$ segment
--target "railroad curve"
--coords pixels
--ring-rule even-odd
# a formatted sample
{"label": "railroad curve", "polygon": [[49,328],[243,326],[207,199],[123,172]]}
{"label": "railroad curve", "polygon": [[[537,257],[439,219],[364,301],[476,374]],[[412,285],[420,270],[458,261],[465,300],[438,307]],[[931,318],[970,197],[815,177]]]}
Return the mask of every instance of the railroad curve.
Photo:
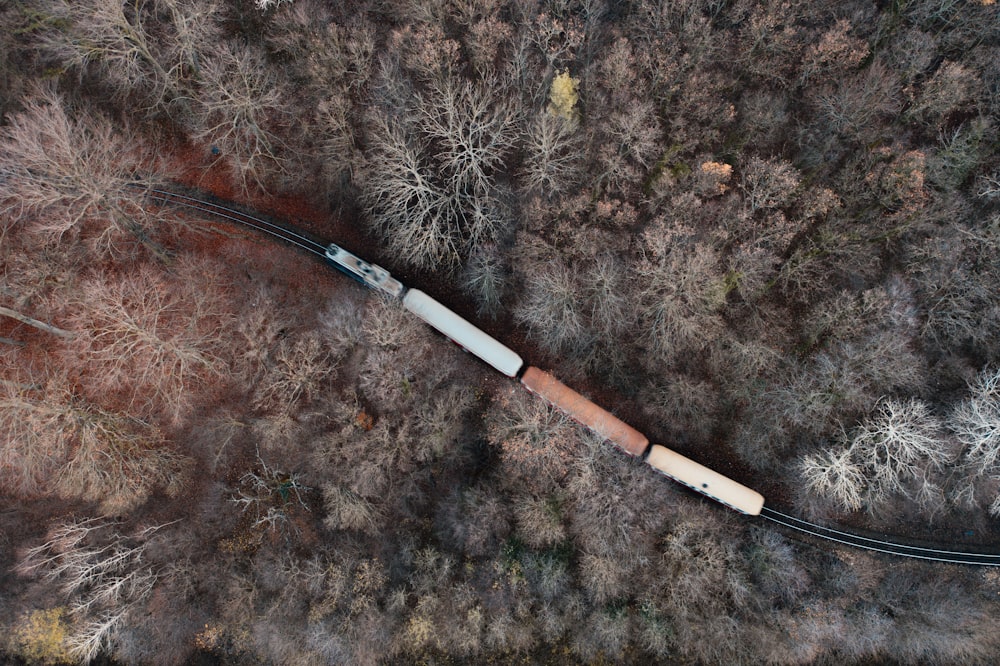
{"label": "railroad curve", "polygon": [[961,551],[905,544],[899,541],[891,541],[863,536],[837,528],[824,526],[785,514],[765,506],[760,513],[760,517],[794,531],[830,541],[862,549],[905,557],[947,563],[986,566],[1000,566],[1000,553],[987,553],[971,551]]}
{"label": "railroad curve", "polygon": [[[798,533],[836,543],[870,551],[935,562],[981,566],[1000,566],[1000,554],[909,545],[898,541],[871,538],[835,527],[827,527],[780,512],[765,505],[761,510],[760,518]],[[145,190],[149,198],[161,204],[171,204],[209,214],[224,220],[246,226],[312,254],[325,259],[326,245],[296,229],[275,223],[224,205],[171,191],[145,187],[136,183],[135,187]]]}
{"label": "railroad curve", "polygon": [[305,235],[301,231],[284,226],[229,207],[174,192],[136,185],[134,186],[145,190],[149,198],[162,203],[168,203],[210,214],[225,220],[243,225],[273,237],[325,259],[326,245]]}

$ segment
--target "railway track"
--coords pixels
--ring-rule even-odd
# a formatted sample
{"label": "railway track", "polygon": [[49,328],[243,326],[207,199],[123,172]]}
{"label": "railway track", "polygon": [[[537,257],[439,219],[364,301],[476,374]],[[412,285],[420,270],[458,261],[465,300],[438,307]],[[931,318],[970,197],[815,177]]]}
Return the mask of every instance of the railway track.
{"label": "railway track", "polygon": [[[760,512],[760,518],[780,526],[787,530],[813,538],[875,552],[935,562],[981,566],[1000,566],[1000,553],[989,553],[907,544],[900,541],[893,541],[887,536],[881,539],[853,533],[834,527],[827,527],[780,512],[765,505]],[[228,222],[236,223],[255,230],[326,260],[326,244],[296,229],[291,228],[233,208],[185,194],[152,188],[144,188],[148,198],[157,203],[173,205],[211,215]]]}
{"label": "railway track", "polygon": [[794,531],[817,538],[871,551],[918,559],[945,563],[987,566],[1000,566],[1000,553],[988,553],[969,551],[961,551],[906,544],[901,542],[864,536],[836,528],[824,526],[785,514],[765,506],[760,513],[760,517]]}
{"label": "railway track", "polygon": [[209,214],[224,220],[246,226],[325,259],[326,245],[298,230],[219,204],[174,192],[150,188],[141,188],[146,191],[147,197],[162,204],[170,204]]}

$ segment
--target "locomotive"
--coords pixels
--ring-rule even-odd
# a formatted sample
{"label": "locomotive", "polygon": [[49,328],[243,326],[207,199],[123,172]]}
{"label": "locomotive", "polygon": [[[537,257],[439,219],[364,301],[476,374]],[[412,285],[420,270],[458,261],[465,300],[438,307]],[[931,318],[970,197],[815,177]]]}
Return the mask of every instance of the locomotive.
{"label": "locomotive", "polygon": [[546,372],[532,366],[527,366],[518,354],[422,291],[406,287],[383,268],[365,261],[335,244],[329,244],[324,255],[330,264],[365,285],[393,298],[400,299],[406,309],[499,372],[511,378],[517,378],[526,389],[632,457],[640,458],[659,473],[739,512],[759,516],[765,503],[761,494],[735,481],[661,445],[653,444],[641,433]]}
{"label": "locomotive", "polygon": [[402,283],[392,277],[387,270],[379,266],[365,261],[335,244],[331,243],[327,246],[325,254],[328,261],[332,266],[364,285],[396,298],[400,297],[405,289]]}

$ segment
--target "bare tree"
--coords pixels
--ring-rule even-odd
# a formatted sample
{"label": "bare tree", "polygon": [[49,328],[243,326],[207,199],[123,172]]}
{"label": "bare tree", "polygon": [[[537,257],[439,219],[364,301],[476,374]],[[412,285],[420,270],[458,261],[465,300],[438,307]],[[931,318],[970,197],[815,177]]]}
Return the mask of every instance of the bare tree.
{"label": "bare tree", "polygon": [[895,493],[909,497],[925,508],[933,509],[940,506],[941,490],[932,478],[932,472],[939,471],[955,457],[943,435],[941,425],[923,402],[913,399],[905,401],[884,399],[879,402],[874,415],[862,421],[851,435],[843,435],[847,445],[805,457],[798,465],[808,487],[832,498],[847,509],[856,509],[863,505],[874,511]]}
{"label": "bare tree", "polygon": [[375,225],[397,252],[418,266],[454,265],[469,250],[497,240],[509,227],[509,212],[497,188],[496,175],[516,138],[516,115],[513,106],[492,90],[502,84],[493,78],[475,84],[452,75],[433,76],[426,93],[415,95],[412,109],[394,110],[394,116],[376,112],[373,123],[373,148],[369,153],[365,186],[367,203]]}
{"label": "bare tree", "polygon": [[95,620],[87,622],[75,631],[67,640],[70,653],[84,663],[90,663],[103,651],[107,650],[123,623],[127,614],[127,610],[113,610],[104,612]]}
{"label": "bare tree", "polygon": [[114,124],[102,114],[94,112],[76,117],[59,95],[49,89],[39,89],[24,104],[24,110],[13,116],[3,129],[0,141],[0,171],[5,183],[5,191],[0,197],[0,208],[11,220],[25,224],[49,242],[72,238],[85,240],[102,253],[119,252],[129,243],[148,241],[155,218],[146,212],[143,187],[156,182],[142,173],[153,168],[153,157],[141,139],[126,126]]}
{"label": "bare tree", "polygon": [[960,110],[965,107],[974,105],[980,96],[981,83],[978,76],[971,68],[952,61],[945,61],[922,87],[913,104],[906,111],[907,116],[922,120],[929,125],[940,127],[947,115]]}
{"label": "bare tree", "polygon": [[879,405],[875,416],[862,422],[852,437],[851,450],[857,460],[874,474],[873,492],[876,498],[904,489],[903,483],[907,478],[916,476],[919,464],[926,463],[939,468],[951,459],[951,454],[941,437],[940,425],[923,402],[912,399],[908,401],[883,400]]}
{"label": "bare tree", "polygon": [[[652,349],[666,359],[685,350],[703,348],[713,332],[722,325],[717,311],[725,304],[726,288],[717,250],[709,244],[691,244],[687,239],[676,239],[675,245],[662,256],[657,256],[656,246],[652,246],[651,257],[638,262],[634,269],[639,289],[643,326]],[[661,237],[657,235],[654,243],[667,242],[675,235],[669,231]]]}
{"label": "bare tree", "polygon": [[521,391],[502,395],[491,408],[488,418],[489,441],[499,449],[502,461],[512,483],[521,483],[528,491],[543,495],[553,490],[569,471],[572,459],[571,451],[576,442],[575,429],[563,415],[531,396]]}
{"label": "bare tree", "polygon": [[390,350],[400,350],[413,347],[422,338],[423,330],[420,323],[402,306],[398,300],[375,298],[369,300],[361,326],[365,342],[372,347]]}
{"label": "bare tree", "polygon": [[748,213],[752,214],[759,210],[778,208],[784,206],[801,181],[794,167],[786,162],[775,160],[764,160],[753,156],[744,169],[740,187],[746,196],[745,205]]}
{"label": "bare tree", "polygon": [[636,100],[626,108],[612,112],[604,130],[607,135],[598,149],[599,181],[619,190],[625,190],[641,182],[649,169],[662,152],[660,138],[662,133],[653,102],[646,100]]}
{"label": "bare tree", "polygon": [[382,518],[378,507],[371,501],[347,489],[342,488],[335,484],[325,484],[322,489],[326,516],[323,523],[329,528],[335,530],[357,530],[375,536],[382,530]]}
{"label": "bare tree", "polygon": [[539,271],[533,274],[525,295],[517,305],[514,313],[517,320],[528,327],[529,334],[545,349],[555,352],[575,351],[579,353],[585,351],[591,338],[583,311],[583,293],[578,272],[560,263],[540,267]]}
{"label": "bare tree", "polygon": [[229,322],[214,275],[197,275],[207,267],[193,265],[181,268],[176,278],[168,279],[147,266],[137,270],[125,281],[108,278],[90,280],[81,286],[74,324],[79,333],[78,342],[88,374],[86,385],[95,392],[109,391],[125,398],[133,409],[146,412],[163,410],[172,418],[178,418],[191,398],[191,389],[197,380],[220,379],[225,371],[221,354]]}
{"label": "bare tree", "polygon": [[274,407],[283,412],[290,412],[301,399],[310,400],[320,392],[326,379],[335,375],[336,363],[330,352],[319,337],[313,333],[308,333],[294,340],[284,339],[279,342],[270,368],[258,384],[254,401],[257,406],[265,408]]}
{"label": "bare tree", "polygon": [[287,473],[267,465],[258,452],[256,468],[244,474],[230,499],[250,521],[251,530],[255,532],[255,537],[259,537],[268,532],[285,535],[286,538],[299,530],[292,521],[295,513],[301,511],[310,512],[309,506],[304,499],[304,495],[313,489],[299,482],[298,475]]}
{"label": "bare tree", "polygon": [[289,122],[288,92],[274,74],[274,68],[268,67],[264,54],[258,49],[226,41],[203,57],[202,72],[203,83],[194,104],[193,110],[197,127],[195,137],[214,146],[218,150],[219,156],[232,171],[244,191],[254,187],[265,190],[273,178],[285,172],[287,159],[283,154],[284,145],[280,136],[281,125]]}
{"label": "bare tree", "polygon": [[971,395],[955,406],[949,415],[947,425],[962,447],[960,458],[965,473],[952,497],[959,506],[975,507],[979,505],[978,498],[985,489],[990,493],[988,512],[994,516],[1000,515],[1000,494],[996,493],[995,483],[1000,475],[1000,371],[987,368],[979,373],[969,386]]}
{"label": "bare tree", "polygon": [[806,486],[810,491],[832,499],[846,510],[858,510],[863,505],[866,480],[863,468],[853,460],[850,449],[838,450],[831,449],[821,452],[805,456],[799,463],[798,467]]}
{"label": "bare tree", "polygon": [[122,99],[140,100],[148,111],[176,111],[175,105],[185,106],[185,97],[190,94],[189,81],[199,70],[203,49],[218,38],[214,18],[217,12],[217,2],[210,0],[202,2],[184,2],[180,0],[159,0],[154,3],[130,3],[111,0],[45,0],[58,28],[43,34],[42,49],[61,65],[76,68],[81,74],[88,69],[96,70],[112,91]]}
{"label": "bare tree", "polygon": [[628,297],[624,272],[625,261],[609,254],[602,254],[594,262],[589,271],[582,276],[582,280],[585,284],[591,310],[590,317],[594,325],[611,335],[620,333],[631,326],[631,313],[627,301]]}
{"label": "bare tree", "polygon": [[548,71],[554,71],[557,63],[571,60],[575,52],[583,43],[585,35],[578,18],[574,17],[563,19],[558,16],[548,12],[543,12],[534,16],[530,17],[530,29],[527,33],[531,41],[546,61]]}
{"label": "bare tree", "polygon": [[417,437],[411,453],[414,459],[420,462],[428,463],[454,452],[463,430],[463,415],[474,405],[475,397],[473,392],[457,386],[440,387],[434,395],[428,396],[415,410],[414,417]]}
{"label": "bare tree", "polygon": [[503,55],[509,49],[515,33],[513,25],[499,18],[496,6],[488,7],[478,0],[460,0],[454,3],[459,19],[467,28],[465,43],[471,62],[479,74],[492,71],[499,55]]}
{"label": "bare tree", "polygon": [[977,181],[978,187],[977,196],[991,200],[1000,197],[1000,169],[989,175],[982,175]]}
{"label": "bare tree", "polygon": [[433,82],[427,95],[418,97],[417,104],[420,114],[421,129],[437,150],[435,157],[439,162],[451,188],[465,195],[483,195],[491,193],[494,186],[494,173],[501,164],[505,154],[514,145],[516,116],[513,108],[497,90],[502,90],[501,81],[489,78],[477,84],[449,77],[441,81]]}
{"label": "bare tree", "polygon": [[[60,464],[65,458],[70,441],[69,433],[63,424],[71,414],[70,406],[60,401],[47,401],[35,394],[40,390],[44,390],[45,386],[33,383],[39,381],[24,382],[22,377],[0,381],[0,422],[4,435],[0,448],[0,468],[5,487],[18,494],[32,494],[51,488],[51,478]],[[51,378],[52,390],[58,391],[62,378]]]}
{"label": "bare tree", "polygon": [[842,77],[848,72],[857,68],[869,53],[869,49],[865,40],[849,35],[853,28],[849,20],[839,19],[830,29],[825,32],[818,42],[807,49],[801,67],[799,77],[800,83],[822,80],[829,77]]}
{"label": "bare tree", "polygon": [[118,514],[139,504],[157,487],[163,487],[171,494],[179,493],[185,476],[186,460],[168,448],[161,433],[148,423],[103,409],[72,395],[65,377],[53,377],[39,386],[10,381],[0,382],[0,426],[5,436],[0,451],[6,484],[22,493],[43,493],[101,503],[102,513]]}
{"label": "bare tree", "polygon": [[161,488],[170,496],[176,497],[183,489],[189,470],[189,459],[171,449],[156,429],[139,420],[92,408],[88,411],[76,410],[71,414],[76,423],[71,423],[73,440],[76,447],[59,471],[56,482],[59,494],[99,502],[102,513],[117,515],[124,513],[147,499],[154,489]]}
{"label": "bare tree", "polygon": [[900,107],[898,75],[877,60],[871,65],[841,81],[817,88],[811,96],[817,109],[831,128],[842,134],[863,140],[877,131],[875,124],[880,118],[896,113]]}
{"label": "bare tree", "polygon": [[539,113],[528,126],[523,174],[525,185],[528,189],[550,197],[563,193],[573,186],[579,177],[581,169],[583,137],[577,120],[564,118],[560,115],[551,113],[546,110]]}
{"label": "bare tree", "polygon": [[535,548],[544,548],[553,546],[566,538],[566,529],[562,519],[561,503],[556,496],[538,498],[530,494],[523,494],[514,503],[515,518],[517,525],[517,533],[524,542]]}
{"label": "bare tree", "polygon": [[623,596],[629,587],[627,578],[628,570],[620,558],[609,556],[586,553],[581,559],[580,566],[580,576],[585,587],[595,602],[603,605]]}
{"label": "bare tree", "polygon": [[458,204],[455,195],[438,182],[432,169],[428,167],[423,158],[424,146],[398,123],[387,118],[378,118],[372,134],[374,149],[368,156],[369,171],[365,180],[366,198],[374,223],[381,232],[392,251],[417,266],[432,267],[441,264],[454,264],[459,257],[460,235]]}
{"label": "bare tree", "polygon": [[143,564],[143,554],[152,536],[166,525],[148,527],[129,537],[117,533],[111,524],[91,519],[61,523],[49,530],[46,542],[23,553],[15,569],[21,576],[36,576],[58,584],[63,595],[69,600],[75,626],[67,641],[70,652],[84,663],[89,662],[113,643],[119,630],[128,619],[149,596],[159,576],[153,568]]}
{"label": "bare tree", "polygon": [[474,296],[477,302],[477,313],[481,316],[485,315],[495,317],[501,306],[501,298],[504,293],[507,281],[504,262],[497,248],[491,246],[479,249],[472,254],[467,264],[463,274],[465,290]]}
{"label": "bare tree", "polygon": [[966,461],[972,464],[983,473],[995,469],[1000,459],[1000,370],[986,369],[978,374],[976,378],[970,385],[971,396],[960,403],[951,413],[948,420],[949,428],[964,446],[962,454]]}
{"label": "bare tree", "polygon": [[291,3],[295,0],[254,0],[254,3],[260,11],[265,12],[277,8],[286,3]]}
{"label": "bare tree", "polygon": [[997,306],[996,290],[989,287],[1000,275],[997,259],[1000,254],[1000,215],[994,215],[982,222],[954,225],[955,233],[942,234],[937,238],[930,238],[914,249],[910,270],[919,285],[921,298],[925,312],[925,338],[943,350],[970,343],[992,363],[997,361],[994,345],[1000,326],[1000,310]]}
{"label": "bare tree", "polygon": [[977,169],[985,156],[982,146],[984,139],[992,129],[985,119],[976,118],[948,132],[939,132],[939,147],[933,151],[927,162],[927,180],[943,189],[959,189]]}

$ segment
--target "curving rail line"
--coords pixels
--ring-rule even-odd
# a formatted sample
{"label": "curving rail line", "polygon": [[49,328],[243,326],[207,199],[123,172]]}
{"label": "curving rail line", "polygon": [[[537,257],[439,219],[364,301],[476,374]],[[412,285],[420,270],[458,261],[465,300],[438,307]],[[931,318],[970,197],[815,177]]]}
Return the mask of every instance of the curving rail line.
{"label": "curving rail line", "polygon": [[[790,530],[821,539],[853,547],[886,554],[944,563],[984,566],[1000,566],[1000,553],[988,553],[952,550],[910,545],[898,542],[868,537],[838,529],[824,526],[785,514],[764,505],[760,517]],[[326,245],[304,235],[300,232],[250,214],[226,206],[170,191],[146,187],[136,184],[135,187],[145,190],[150,198],[161,203],[171,204],[209,214],[256,230],[325,259]]]}
{"label": "curving rail line", "polygon": [[325,259],[326,245],[276,223],[221,205],[174,192],[134,185],[146,191],[149,198],[162,203],[168,203],[210,214],[223,219],[255,229]]}
{"label": "curving rail line", "polygon": [[877,552],[937,562],[986,566],[1000,566],[1000,553],[988,553],[960,551],[908,545],[903,543],[872,538],[820,525],[785,514],[765,506],[760,513],[761,517],[792,530],[812,536],[842,544]]}

